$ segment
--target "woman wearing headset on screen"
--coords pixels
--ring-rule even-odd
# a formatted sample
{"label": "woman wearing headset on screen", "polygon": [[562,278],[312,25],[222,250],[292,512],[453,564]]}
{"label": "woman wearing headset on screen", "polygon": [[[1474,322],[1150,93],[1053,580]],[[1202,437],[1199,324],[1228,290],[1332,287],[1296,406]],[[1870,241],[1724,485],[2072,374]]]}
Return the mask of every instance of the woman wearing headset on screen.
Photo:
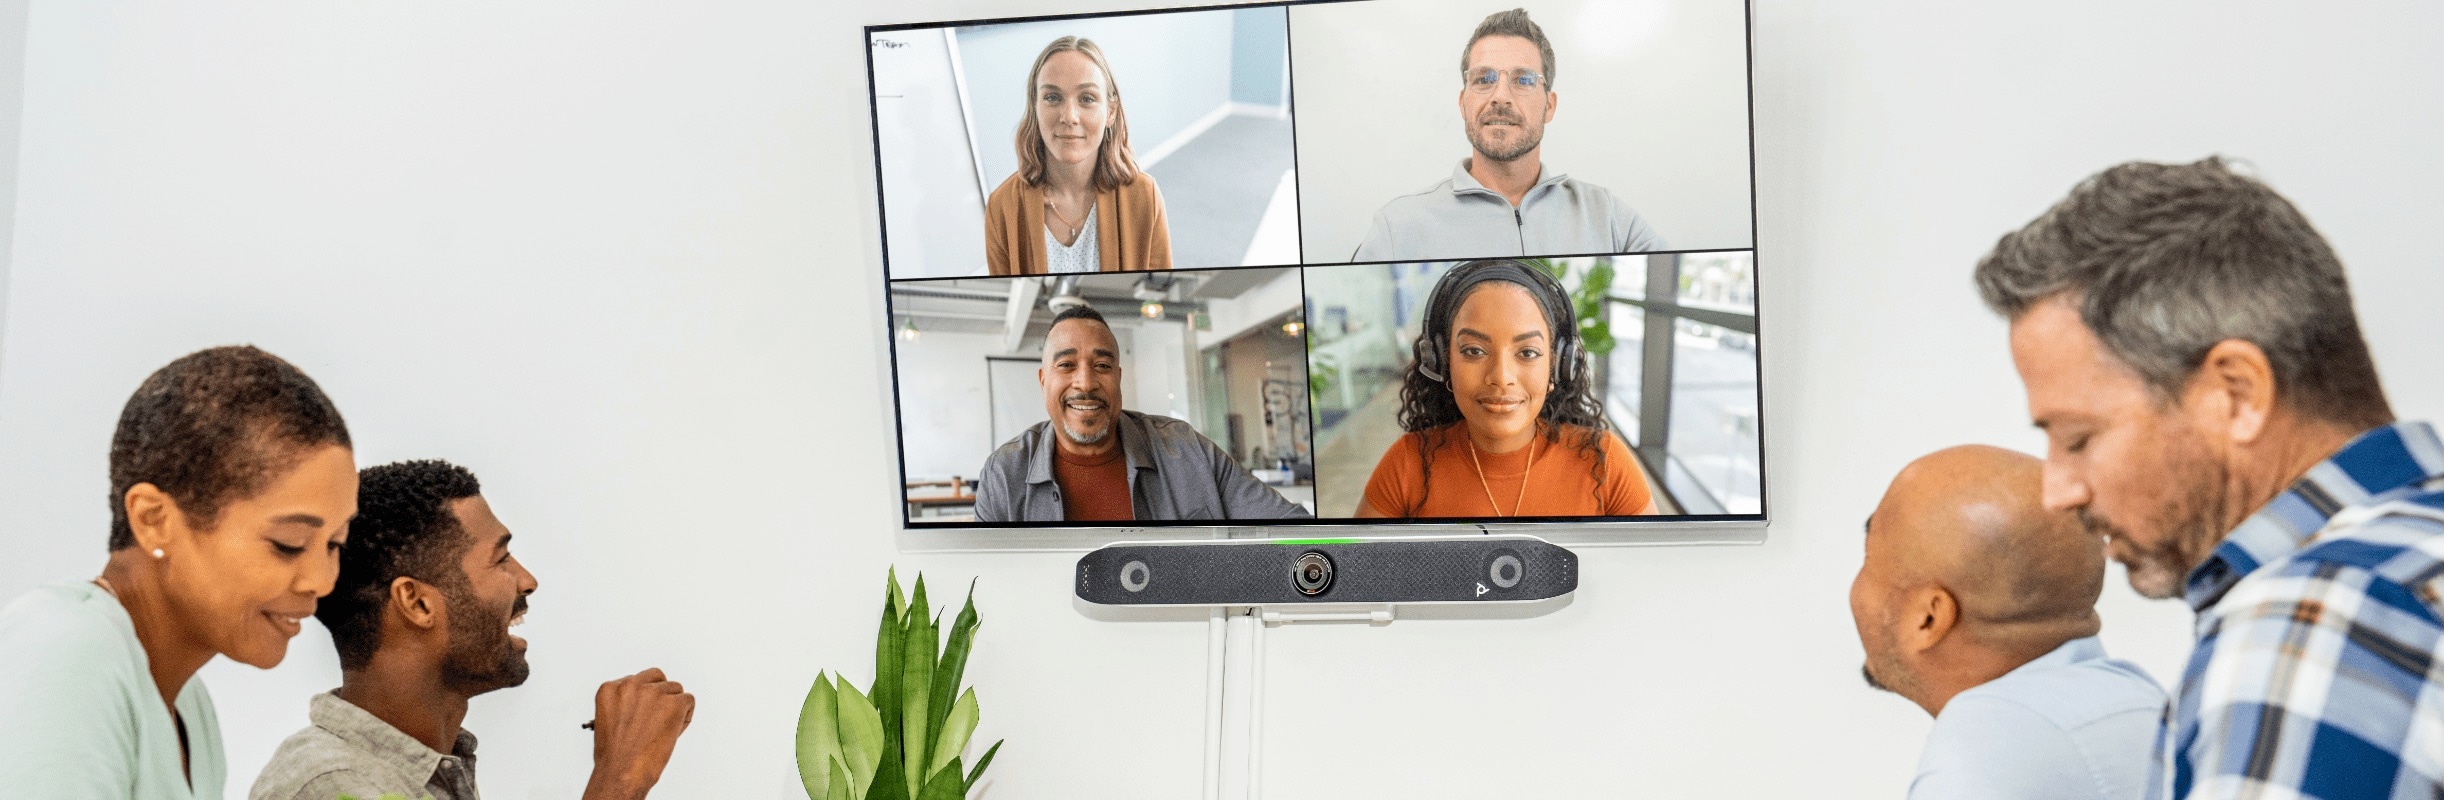
{"label": "woman wearing headset on screen", "polygon": [[1091,40],[1064,36],[1045,46],[1027,76],[1028,107],[1016,134],[1018,169],[992,192],[986,203],[986,240],[988,267],[992,276],[1171,269],[1170,243],[1162,199],[1153,179],[1141,170],[1129,145],[1125,109],[1105,55]]}
{"label": "woman wearing headset on screen", "polygon": [[1542,516],[1597,517],[1656,513],[1646,482],[1634,456],[1608,427],[1595,396],[1568,295],[1559,282],[1539,268],[1514,260],[1464,262],[1443,275],[1427,302],[1423,328],[1404,379],[1399,422],[1406,434],[1387,450],[1367,483],[1358,517],[1455,518]]}

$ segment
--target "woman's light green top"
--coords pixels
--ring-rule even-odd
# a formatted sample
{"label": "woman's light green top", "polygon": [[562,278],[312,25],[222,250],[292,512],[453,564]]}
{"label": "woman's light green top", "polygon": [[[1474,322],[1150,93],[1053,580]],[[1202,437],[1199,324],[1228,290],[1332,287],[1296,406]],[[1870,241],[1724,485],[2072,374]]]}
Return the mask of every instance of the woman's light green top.
{"label": "woman's light green top", "polygon": [[41,586],[0,609],[0,721],[0,795],[54,800],[220,800],[226,781],[226,765],[216,713],[200,677],[190,678],[177,695],[176,706],[186,731],[193,789],[181,766],[179,726],[163,703],[130,618],[116,598],[90,582]]}

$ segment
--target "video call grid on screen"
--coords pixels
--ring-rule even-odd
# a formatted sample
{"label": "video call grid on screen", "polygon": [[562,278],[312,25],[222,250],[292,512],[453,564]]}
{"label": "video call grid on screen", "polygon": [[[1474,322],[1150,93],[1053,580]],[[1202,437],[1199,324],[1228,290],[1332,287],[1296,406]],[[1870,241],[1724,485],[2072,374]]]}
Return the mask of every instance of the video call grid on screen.
{"label": "video call grid on screen", "polygon": [[[867,28],[905,528],[913,530],[1199,528],[1292,525],[1412,526],[1763,521],[1765,514],[1755,292],[1754,211],[1746,5],[1715,0],[1525,3],[1350,0],[879,26]],[[1573,389],[1544,385],[1542,402],[1593,411],[1614,440],[1533,434],[1526,476],[1507,470],[1525,454],[1475,451],[1474,442],[1502,439],[1502,414],[1440,411],[1402,398],[1439,277],[1464,261],[1512,258],[1556,278],[1545,297],[1572,316],[1585,366]],[[1099,311],[1117,375],[1050,392],[1037,377],[1051,320],[1073,304]],[[1068,520],[1059,489],[1075,480],[1115,487],[1112,474],[1138,477],[1130,520]],[[1119,441],[1116,452],[1055,463],[1064,442]],[[1402,410],[1456,422],[1404,437]],[[1486,396],[1470,409],[1512,409],[1519,398]],[[1074,433],[1049,420],[1056,408],[1082,424]]]}

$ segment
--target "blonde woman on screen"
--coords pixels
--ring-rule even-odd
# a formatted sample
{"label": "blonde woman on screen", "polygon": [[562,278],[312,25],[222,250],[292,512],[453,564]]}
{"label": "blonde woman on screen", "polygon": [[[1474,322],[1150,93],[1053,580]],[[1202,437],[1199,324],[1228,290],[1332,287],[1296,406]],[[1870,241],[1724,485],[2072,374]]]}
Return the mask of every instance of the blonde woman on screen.
{"label": "blonde woman on screen", "polygon": [[1406,433],[1385,452],[1368,482],[1357,514],[1361,517],[1466,518],[1539,516],[1602,517],[1654,514],[1656,509],[1636,459],[1608,426],[1592,390],[1591,377],[1566,289],[1540,268],[1517,261],[1494,260],[1463,263],[1445,274],[1427,301],[1423,328],[1403,384],[1399,423]]}
{"label": "blonde woman on screen", "polygon": [[989,272],[994,275],[1171,269],[1170,243],[1162,199],[1153,179],[1141,170],[1130,147],[1122,97],[1104,54],[1091,40],[1066,36],[1049,43],[1034,62],[1027,79],[1028,109],[1016,133],[1017,171],[991,192],[986,202],[986,243]]}

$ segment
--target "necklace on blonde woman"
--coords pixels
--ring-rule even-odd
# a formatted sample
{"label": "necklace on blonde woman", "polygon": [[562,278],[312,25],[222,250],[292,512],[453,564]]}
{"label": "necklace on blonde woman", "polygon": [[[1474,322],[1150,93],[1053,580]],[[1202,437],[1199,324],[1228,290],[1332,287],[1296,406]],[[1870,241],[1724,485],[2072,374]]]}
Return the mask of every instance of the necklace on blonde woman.
{"label": "necklace on blonde woman", "polygon": [[1083,214],[1080,221],[1072,222],[1067,216],[1062,214],[1057,204],[1047,197],[1045,204],[1046,210],[1068,230],[1061,238],[1073,239],[1078,236],[1082,228],[1083,220]]}
{"label": "necklace on blonde woman", "polygon": [[1497,517],[1503,516],[1518,517],[1523,509],[1524,495],[1534,466],[1537,441],[1541,436],[1532,438],[1529,452],[1527,469],[1522,474],[1519,495],[1515,498],[1513,512],[1504,516],[1494,497],[1473,445],[1473,438],[1462,431],[1468,446],[1472,464],[1488,499]]}

